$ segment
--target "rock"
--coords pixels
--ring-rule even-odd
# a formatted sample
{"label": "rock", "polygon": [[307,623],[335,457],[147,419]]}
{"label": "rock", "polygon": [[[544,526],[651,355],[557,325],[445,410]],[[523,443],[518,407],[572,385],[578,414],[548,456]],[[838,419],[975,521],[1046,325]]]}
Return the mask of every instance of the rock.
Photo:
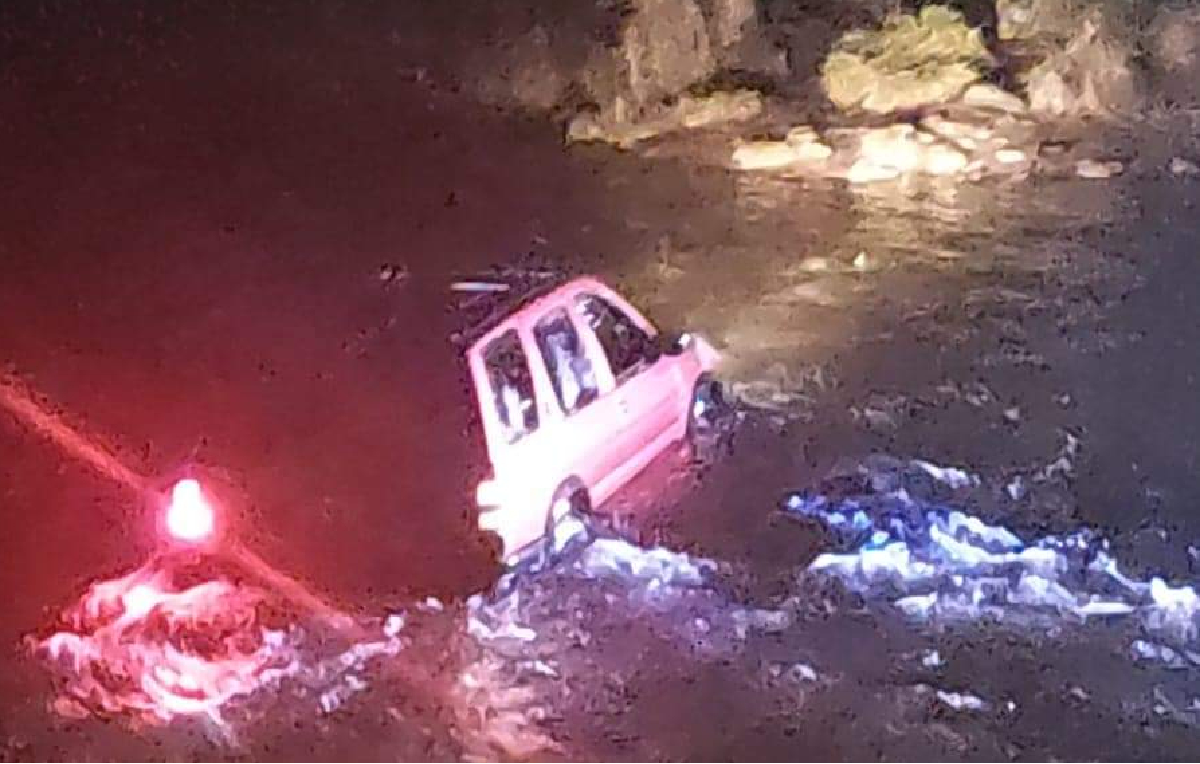
{"label": "rock", "polygon": [[961,14],[944,6],[927,4],[917,16],[903,15],[893,17],[879,30],[849,32],[838,41],[822,66],[822,84],[831,101],[841,109],[860,108],[870,112],[885,113],[954,101],[972,84],[979,81],[992,59],[978,31],[967,26]]}
{"label": "rock", "polygon": [[1118,161],[1100,161],[1092,159],[1083,159],[1076,162],[1075,169],[1078,177],[1093,179],[1103,179],[1119,175],[1123,170],[1123,164]]}
{"label": "rock", "polygon": [[1002,148],[994,152],[994,156],[996,160],[1004,164],[1011,164],[1025,162],[1029,158],[1024,151],[1012,148]]}
{"label": "rock", "polygon": [[1036,68],[1028,77],[1028,89],[1030,96],[1030,106],[1033,111],[1054,116],[1062,116],[1070,112],[1073,101],[1072,92],[1061,75],[1057,72],[1050,69],[1041,70]]}
{"label": "rock", "polygon": [[907,124],[897,124],[892,126],[865,131],[860,140],[860,159],[867,161],[879,167],[891,167],[901,173],[917,169],[921,148],[917,141],[915,128]]}
{"label": "rock", "polygon": [[800,144],[791,144],[798,160],[803,163],[814,163],[823,161],[828,159],[832,156],[833,152],[832,148],[825,144],[819,141],[813,141]]}
{"label": "rock", "polygon": [[598,142],[609,143],[624,149],[632,148],[636,143],[653,137],[658,134],[652,129],[622,121],[617,118],[609,118],[589,112],[576,115],[569,123],[566,132],[567,143],[584,142]]}
{"label": "rock", "polygon": [[642,141],[667,133],[683,129],[694,129],[732,121],[744,121],[760,114],[763,108],[761,95],[755,91],[740,90],[736,91],[718,91],[706,96],[681,96],[672,106],[663,106],[635,117],[634,110],[626,105],[624,99],[617,99],[614,110],[606,113],[582,113],[573,118],[567,126],[566,142],[606,142],[622,148],[630,148]]}
{"label": "rock", "polygon": [[814,141],[818,141],[819,137],[814,128],[808,125],[799,125],[789,129],[784,140],[789,143],[799,144]]}
{"label": "rock", "polygon": [[737,168],[745,170],[768,169],[777,169],[798,164],[820,162],[832,157],[833,149],[823,142],[814,130],[806,125],[790,129],[784,141],[758,141],[743,143],[735,149],[732,157],[733,163]]}
{"label": "rock", "polygon": [[845,174],[846,180],[854,184],[862,184],[894,179],[900,176],[901,171],[894,167],[877,165],[870,161],[861,158],[854,163]]}
{"label": "rock", "polygon": [[1065,39],[1048,47],[1040,60],[1021,75],[1032,111],[1056,116],[1109,115],[1133,111],[1142,104],[1145,89],[1136,60],[1140,56],[1133,42],[1121,33],[1120,24],[1099,6],[1091,6],[1072,21]]}
{"label": "rock", "polygon": [[754,141],[741,144],[735,148],[732,157],[732,162],[736,168],[744,170],[776,169],[789,166],[798,161],[794,148],[788,143],[781,141]]}
{"label": "rock", "polygon": [[963,103],[973,107],[993,109],[1009,113],[1024,113],[1027,109],[1026,104],[1017,96],[994,85],[982,83],[977,83],[967,88],[962,97]]}
{"label": "rock", "polygon": [[936,175],[950,175],[966,170],[968,159],[965,154],[944,143],[922,142],[916,129],[906,123],[865,131],[861,136],[859,146],[859,157],[846,173],[846,179],[853,183],[864,183],[895,178],[902,174],[915,172]]}
{"label": "rock", "polygon": [[981,142],[990,140],[993,136],[991,130],[987,127],[966,122],[959,122],[936,115],[930,115],[922,120],[921,125],[923,129],[955,144],[961,148],[974,149]]}
{"label": "rock", "polygon": [[687,87],[710,77],[717,68],[702,10],[691,0],[632,0],[630,13],[622,30],[620,48],[629,89],[635,103],[641,106],[679,93]]}
{"label": "rock", "polygon": [[1200,175],[1200,167],[1196,163],[1181,157],[1173,157],[1169,164],[1169,169],[1172,174],[1179,176],[1190,175],[1188,176]]}
{"label": "rock", "polygon": [[809,163],[827,159],[832,153],[832,149],[823,143],[817,142],[794,144],[783,141],[757,141],[742,144],[734,150],[732,158],[734,166],[743,170],[777,169],[804,163]]}
{"label": "rock", "polygon": [[687,128],[697,128],[725,122],[749,120],[757,116],[763,111],[763,102],[759,92],[748,90],[737,91],[718,91],[706,96],[699,97],[686,95],[679,98],[672,112],[678,119],[678,125]]}
{"label": "rock", "polygon": [[929,147],[923,159],[923,169],[926,173],[936,175],[949,175],[959,173],[966,169],[969,160],[963,153],[945,145],[937,144]]}

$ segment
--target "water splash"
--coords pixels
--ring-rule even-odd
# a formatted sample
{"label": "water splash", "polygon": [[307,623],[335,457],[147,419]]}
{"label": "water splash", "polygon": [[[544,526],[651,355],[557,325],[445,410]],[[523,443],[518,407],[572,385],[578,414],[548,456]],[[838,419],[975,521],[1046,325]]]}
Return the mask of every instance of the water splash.
{"label": "water splash", "polygon": [[[859,491],[840,496],[809,492],[793,494],[785,503],[785,511],[817,519],[833,532],[841,549],[818,556],[809,569],[836,577],[864,595],[885,599],[910,616],[927,621],[990,618],[1029,626],[1067,617],[1080,622],[1113,618],[1133,620],[1147,634],[1188,645],[1200,636],[1200,597],[1192,585],[1174,586],[1159,577],[1141,581],[1122,572],[1108,541],[1088,529],[1027,539],[1001,525],[990,523],[961,509],[918,497],[893,474],[881,480],[863,482]],[[964,487],[963,474],[914,462],[913,467],[953,488]]]}
{"label": "water splash", "polygon": [[[403,620],[392,616],[375,632],[364,630],[365,636],[339,640],[344,648],[330,655],[307,643],[312,631],[264,590],[235,581],[208,570],[191,569],[170,557],[157,557],[127,575],[92,584],[76,604],[63,614],[58,630],[40,639],[29,639],[31,650],[51,667],[59,693],[52,707],[59,713],[70,717],[115,719],[134,724],[164,725],[183,718],[203,718],[214,723],[228,743],[237,740],[237,725],[228,716],[241,700],[248,701],[264,690],[282,690],[286,681],[295,680],[315,712],[330,713],[367,684],[360,676],[366,663],[377,656],[397,654],[403,646]],[[333,639],[321,639],[322,644],[335,644]]]}
{"label": "water splash", "polygon": [[63,619],[63,629],[35,643],[34,650],[56,668],[62,683],[56,709],[79,716],[129,717],[148,722],[169,722],[178,717],[200,715],[219,721],[222,709],[235,697],[252,693],[269,680],[296,671],[296,656],[285,632],[262,628],[258,623],[263,593],[219,579],[181,587],[173,579],[171,570],[155,560],[125,576],[93,584]]}

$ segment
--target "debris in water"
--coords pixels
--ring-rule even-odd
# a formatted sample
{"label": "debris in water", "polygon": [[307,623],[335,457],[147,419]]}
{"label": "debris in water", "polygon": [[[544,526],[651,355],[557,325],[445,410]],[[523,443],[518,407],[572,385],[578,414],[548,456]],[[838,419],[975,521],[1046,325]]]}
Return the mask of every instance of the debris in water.
{"label": "debris in water", "polygon": [[1169,164],[1169,169],[1171,173],[1177,176],[1189,176],[1200,175],[1200,167],[1194,162],[1184,158],[1176,156],[1172,158]]}
{"label": "debris in water", "polygon": [[383,264],[378,271],[378,279],[385,284],[401,283],[407,280],[410,274],[407,268],[401,265],[391,264]]}
{"label": "debris in water", "polygon": [[949,692],[941,690],[936,690],[936,697],[944,704],[956,710],[983,710],[986,706],[985,702],[977,696],[969,693]]}
{"label": "debris in water", "polygon": [[1022,475],[1016,475],[1006,484],[1006,491],[1010,499],[1014,501],[1019,501],[1026,495],[1027,489]]}
{"label": "debris in water", "polygon": [[913,460],[913,464],[923,470],[933,478],[955,489],[965,488],[978,485],[978,478],[958,468],[944,467],[920,460]]}
{"label": "debris in water", "polygon": [[1124,169],[1122,163],[1118,161],[1102,161],[1091,159],[1081,159],[1075,165],[1076,174],[1081,178],[1096,179],[1106,179],[1120,174]]}

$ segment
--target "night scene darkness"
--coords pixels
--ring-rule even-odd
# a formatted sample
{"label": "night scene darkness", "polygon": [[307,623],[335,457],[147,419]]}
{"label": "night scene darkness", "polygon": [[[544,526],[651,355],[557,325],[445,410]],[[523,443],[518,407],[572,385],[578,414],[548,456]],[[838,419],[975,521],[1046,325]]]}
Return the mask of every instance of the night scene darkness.
{"label": "night scene darkness", "polygon": [[0,3],[0,512],[0,761],[809,761],[1195,760],[1200,741],[1200,4],[1181,0],[5,0]]}

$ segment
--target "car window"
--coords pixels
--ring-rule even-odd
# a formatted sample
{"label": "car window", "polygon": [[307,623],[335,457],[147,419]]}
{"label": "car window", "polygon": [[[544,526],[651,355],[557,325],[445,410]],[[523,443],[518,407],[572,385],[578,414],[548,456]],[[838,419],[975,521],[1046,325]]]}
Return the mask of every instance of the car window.
{"label": "car window", "polygon": [[511,328],[490,343],[482,354],[496,410],[502,427],[505,441],[511,445],[538,428],[538,417],[533,380],[528,361],[517,332]]}
{"label": "car window", "polygon": [[582,295],[579,299],[579,307],[588,325],[595,334],[607,357],[613,375],[619,380],[635,370],[647,356],[651,341],[650,336],[622,310],[603,298],[593,295]]}
{"label": "car window", "polygon": [[534,336],[552,383],[562,412],[573,413],[597,398],[599,391],[591,361],[588,357],[573,323],[564,309],[559,309],[542,318],[534,328]]}

